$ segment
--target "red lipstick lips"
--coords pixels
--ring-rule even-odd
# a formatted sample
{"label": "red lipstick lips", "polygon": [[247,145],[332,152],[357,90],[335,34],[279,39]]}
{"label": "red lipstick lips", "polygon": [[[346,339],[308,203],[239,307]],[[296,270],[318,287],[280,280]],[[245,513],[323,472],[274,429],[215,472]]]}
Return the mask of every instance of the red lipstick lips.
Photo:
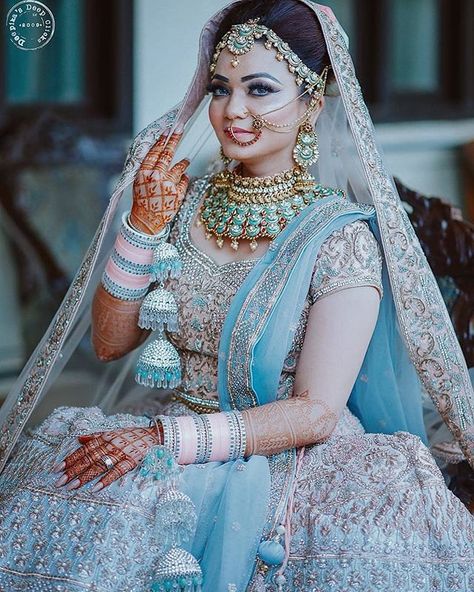
{"label": "red lipstick lips", "polygon": [[[232,127],[233,132],[236,133],[243,133],[254,134],[254,132],[252,131],[237,127]],[[228,127],[224,129],[225,132],[229,134],[231,133],[229,127]]]}

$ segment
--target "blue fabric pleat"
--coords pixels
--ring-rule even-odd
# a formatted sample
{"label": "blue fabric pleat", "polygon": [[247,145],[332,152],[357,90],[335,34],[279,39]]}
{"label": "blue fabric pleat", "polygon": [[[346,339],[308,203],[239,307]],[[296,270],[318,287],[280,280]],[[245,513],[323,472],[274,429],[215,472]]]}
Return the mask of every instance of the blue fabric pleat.
{"label": "blue fabric pleat", "polygon": [[266,518],[268,501],[270,493],[270,475],[267,457],[255,455],[247,459],[241,459],[225,463],[213,462],[202,465],[188,465],[185,469],[180,487],[192,500],[195,505],[198,519],[195,535],[190,546],[182,545],[198,559],[203,573],[203,592],[214,592],[218,590],[245,590],[253,570],[257,551]]}

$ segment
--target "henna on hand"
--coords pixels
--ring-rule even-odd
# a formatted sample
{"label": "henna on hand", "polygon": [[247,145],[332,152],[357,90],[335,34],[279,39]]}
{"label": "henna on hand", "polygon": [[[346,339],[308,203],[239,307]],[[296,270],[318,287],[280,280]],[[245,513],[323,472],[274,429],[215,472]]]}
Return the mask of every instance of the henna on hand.
{"label": "henna on hand", "polygon": [[[91,490],[98,491],[135,468],[151,447],[163,442],[162,434],[154,427],[148,428],[126,428],[81,436],[77,439],[82,445],[77,450],[70,454],[60,463],[52,469],[56,472],[64,472],[56,483],[57,488],[66,485],[68,490],[79,488],[104,473],[106,473]],[[113,467],[109,469],[104,462],[104,457],[108,457],[113,462]]]}
{"label": "henna on hand", "polygon": [[245,456],[255,454],[268,456],[293,447],[299,447],[323,442],[329,438],[337,422],[339,416],[328,405],[325,401],[310,397],[308,389],[302,393],[287,400],[277,401],[248,409],[242,412],[246,428],[246,447]]}
{"label": "henna on hand", "polygon": [[139,230],[151,234],[156,234],[168,223],[173,219],[180,207],[185,195],[190,178],[184,173],[190,161],[186,159],[182,159],[170,169],[170,165],[183,132],[178,132],[169,136],[162,134],[156,143],[150,150],[144,159],[136,175],[133,186],[133,203],[130,216],[130,220],[133,226]]}
{"label": "henna on hand", "polygon": [[[133,202],[130,215],[130,221],[137,230],[150,234],[155,234],[174,218],[185,196],[189,180],[185,172],[190,160],[184,159],[169,168],[182,134],[180,131],[171,135],[162,134],[143,160],[135,179],[133,187]],[[114,360],[131,351],[145,340],[150,332],[140,329],[137,325],[141,301],[124,301],[111,295],[99,284],[95,294],[92,309],[92,343],[97,356],[102,361]]]}

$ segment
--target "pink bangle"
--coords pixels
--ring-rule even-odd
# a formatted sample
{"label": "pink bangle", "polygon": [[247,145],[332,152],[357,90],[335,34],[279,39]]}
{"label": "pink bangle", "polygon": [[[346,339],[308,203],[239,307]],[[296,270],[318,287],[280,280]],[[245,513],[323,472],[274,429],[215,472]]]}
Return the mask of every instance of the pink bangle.
{"label": "pink bangle", "polygon": [[106,264],[105,270],[111,280],[120,285],[131,288],[144,288],[149,286],[150,282],[150,274],[144,275],[135,275],[130,272],[122,270],[111,257]]}
{"label": "pink bangle", "polygon": [[216,413],[214,414],[209,414],[208,416],[213,432],[213,442],[212,449],[209,461],[227,460],[229,456],[230,446],[230,432],[228,422],[224,413]]}
{"label": "pink bangle", "polygon": [[224,412],[175,417],[169,416],[158,416],[164,428],[164,445],[170,449],[179,464],[189,464],[233,460],[244,456],[246,447],[246,440],[245,425],[242,414],[237,409],[230,412]]}
{"label": "pink bangle", "polygon": [[194,422],[191,416],[180,416],[176,418],[181,434],[181,449],[179,457],[177,461],[180,464],[192,464],[195,462],[197,451],[197,437]]}
{"label": "pink bangle", "polygon": [[153,258],[153,249],[146,249],[132,245],[129,243],[119,234],[116,239],[114,247],[115,251],[125,259],[134,263],[151,265]]}
{"label": "pink bangle", "polygon": [[122,216],[122,224],[111,255],[106,265],[102,278],[102,285],[106,291],[116,298],[123,300],[140,300],[147,294],[152,278],[151,273],[154,251],[159,245],[165,241],[169,234],[169,225],[161,232],[156,235],[148,235],[140,232],[133,228],[129,222],[127,212]]}

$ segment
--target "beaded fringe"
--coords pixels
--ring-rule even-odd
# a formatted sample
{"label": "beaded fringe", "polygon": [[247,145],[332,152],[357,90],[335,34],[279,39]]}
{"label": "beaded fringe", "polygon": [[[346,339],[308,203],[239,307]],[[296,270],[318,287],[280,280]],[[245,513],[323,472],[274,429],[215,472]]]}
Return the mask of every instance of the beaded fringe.
{"label": "beaded fringe", "polygon": [[197,521],[197,516],[193,502],[189,497],[177,488],[177,480],[182,468],[176,463],[170,450],[164,446],[160,445],[153,448],[143,459],[140,471],[141,476],[153,480],[155,490],[157,494],[157,512],[155,520],[155,527],[161,545],[165,550],[164,554],[159,557],[154,567],[153,583],[150,588],[151,592],[201,592],[203,580],[202,571],[198,562],[193,555],[180,546],[189,540],[196,527]]}
{"label": "beaded fringe", "polygon": [[151,388],[175,388],[182,382],[180,354],[168,339],[165,333],[165,328],[171,332],[177,332],[179,328],[178,317],[178,308],[173,294],[163,287],[163,282],[169,278],[178,278],[182,272],[182,262],[175,246],[166,242],[161,242],[154,250],[151,272],[152,281],[158,281],[161,285],[149,293],[144,299],[140,308],[138,324],[141,328],[150,329],[159,333],[158,338],[145,346],[138,360],[136,368],[135,379],[138,384]]}

